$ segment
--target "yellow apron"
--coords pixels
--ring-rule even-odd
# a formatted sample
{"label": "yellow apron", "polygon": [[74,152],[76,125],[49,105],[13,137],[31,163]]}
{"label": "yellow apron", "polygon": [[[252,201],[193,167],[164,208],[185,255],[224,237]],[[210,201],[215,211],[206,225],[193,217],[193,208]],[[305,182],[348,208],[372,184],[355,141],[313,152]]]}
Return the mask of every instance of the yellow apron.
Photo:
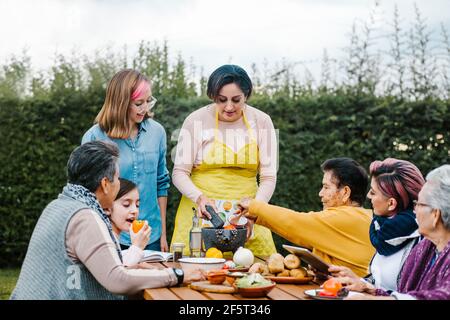
{"label": "yellow apron", "polygon": [[[199,166],[192,169],[191,178],[194,184],[210,199],[214,199],[222,218],[234,209],[242,197],[255,197],[257,190],[257,177],[259,163],[258,146],[244,112],[243,119],[250,136],[250,142],[244,146],[236,153],[223,142],[218,140],[218,112],[216,111],[214,138],[213,145]],[[185,244],[184,255],[189,255],[189,232],[192,226],[193,208],[198,206],[183,194],[176,215],[172,243],[181,242]],[[246,242],[245,247],[251,249],[255,256],[268,256],[276,252],[271,231],[263,226],[255,225],[252,237]],[[204,220],[203,226],[210,224]]]}

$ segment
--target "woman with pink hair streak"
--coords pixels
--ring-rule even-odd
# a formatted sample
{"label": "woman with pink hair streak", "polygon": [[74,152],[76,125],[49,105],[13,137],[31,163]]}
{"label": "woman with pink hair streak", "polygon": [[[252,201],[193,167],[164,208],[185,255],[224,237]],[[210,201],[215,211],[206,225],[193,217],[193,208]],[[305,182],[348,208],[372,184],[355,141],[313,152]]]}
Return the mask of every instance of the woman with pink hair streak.
{"label": "woman with pink hair streak", "polygon": [[337,280],[345,284],[349,290],[366,291],[372,295],[353,295],[347,299],[414,300],[450,300],[450,202],[450,164],[445,164],[429,172],[426,177],[426,181],[414,202],[414,211],[417,217],[418,229],[423,239],[412,249],[402,267],[397,288],[395,291],[365,287],[359,282],[350,277],[342,277]]}
{"label": "woman with pink hair streak", "polygon": [[[120,177],[130,180],[138,186],[140,200],[139,219],[147,221],[152,230],[150,239],[145,249],[161,251],[168,251],[166,231],[166,213],[168,190],[170,186],[170,177],[166,165],[166,132],[162,125],[152,119],[152,109],[157,101],[152,94],[152,85],[150,80],[137,70],[125,69],[116,73],[109,82],[106,91],[105,101],[95,120],[95,124],[85,133],[82,139],[82,144],[95,140],[104,140],[111,141],[119,147],[120,151],[119,163],[120,169]],[[129,233],[124,232],[120,233],[120,242],[122,249],[127,249],[131,244]]]}
{"label": "woman with pink hair streak", "polygon": [[370,265],[370,273],[365,279],[360,279],[349,270],[343,267],[332,266],[330,270],[335,277],[351,278],[358,283],[358,291],[375,291],[378,287],[390,291],[397,290],[399,275],[406,258],[419,239],[418,227],[414,210],[414,204],[425,181],[422,174],[418,168],[410,162],[393,158],[388,158],[382,161],[375,161],[370,164],[371,184],[367,197],[371,200],[374,215],[370,227],[370,240],[376,251]]}

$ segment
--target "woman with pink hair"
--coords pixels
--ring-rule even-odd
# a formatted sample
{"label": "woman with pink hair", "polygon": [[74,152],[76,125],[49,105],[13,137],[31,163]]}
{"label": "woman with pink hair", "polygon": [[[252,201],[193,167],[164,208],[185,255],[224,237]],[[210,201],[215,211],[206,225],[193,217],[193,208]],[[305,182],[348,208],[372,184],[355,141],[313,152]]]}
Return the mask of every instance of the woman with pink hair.
{"label": "woman with pink hair", "polygon": [[[120,169],[120,177],[130,180],[138,186],[140,198],[139,219],[147,221],[152,230],[150,239],[145,249],[160,251],[168,251],[166,228],[166,214],[168,190],[170,186],[170,177],[166,165],[166,132],[162,125],[152,118],[152,109],[157,101],[152,94],[152,83],[148,78],[137,70],[125,69],[116,73],[108,83],[104,103],[95,120],[95,124],[85,133],[82,139],[82,144],[95,140],[105,140],[113,142],[119,147],[120,153],[119,163]],[[132,245],[129,233],[121,232],[120,237],[120,242],[122,249],[126,249]]]}
{"label": "woman with pink hair", "polygon": [[388,158],[382,161],[375,161],[370,164],[371,184],[367,197],[371,200],[374,215],[370,228],[370,238],[372,245],[377,249],[370,265],[370,275],[364,279],[360,279],[349,270],[342,267],[331,267],[330,272],[339,277],[346,283],[351,282],[358,291],[374,292],[378,288],[382,288],[388,291],[396,291],[399,274],[406,258],[413,247],[419,240],[418,226],[414,210],[414,204],[425,181],[421,172],[414,164],[408,161],[392,158]]}

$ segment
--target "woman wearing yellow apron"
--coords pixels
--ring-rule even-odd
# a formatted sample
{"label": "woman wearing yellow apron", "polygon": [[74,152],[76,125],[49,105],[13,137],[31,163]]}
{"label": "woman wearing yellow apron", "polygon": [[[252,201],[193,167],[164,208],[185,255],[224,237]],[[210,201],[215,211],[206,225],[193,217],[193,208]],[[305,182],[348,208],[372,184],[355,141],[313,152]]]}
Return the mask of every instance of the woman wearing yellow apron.
{"label": "woman wearing yellow apron", "polygon": [[[173,183],[183,195],[176,214],[172,243],[181,242],[185,244],[184,254],[189,255],[189,232],[192,226],[193,207],[197,208],[201,217],[209,216],[204,206],[209,203],[216,208],[225,221],[237,208],[237,204],[244,196],[268,202],[273,194],[276,183],[276,175],[277,149],[275,131],[270,117],[261,111],[246,104],[246,100],[250,97],[252,90],[251,80],[243,69],[234,65],[224,65],[213,72],[208,81],[207,95],[215,102],[197,110],[187,117],[180,132],[173,174]],[[257,256],[268,256],[276,251],[270,229],[255,224],[252,235],[245,245]],[[208,220],[203,220],[203,225],[209,225]],[[259,173],[259,186],[256,180]]]}

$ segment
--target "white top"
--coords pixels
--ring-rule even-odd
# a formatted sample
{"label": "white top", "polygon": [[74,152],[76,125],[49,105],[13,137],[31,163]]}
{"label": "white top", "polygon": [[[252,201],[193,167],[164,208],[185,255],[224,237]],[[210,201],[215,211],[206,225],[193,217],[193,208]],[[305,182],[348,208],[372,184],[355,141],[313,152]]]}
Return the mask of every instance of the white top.
{"label": "white top", "polygon": [[122,250],[123,265],[127,266],[132,266],[138,264],[144,256],[144,250],[134,245],[132,245],[126,250]]}
{"label": "white top", "polygon": [[[176,285],[178,281],[176,276],[172,268],[167,268],[159,270],[154,269],[128,268],[121,262],[117,253],[115,245],[111,237],[105,224],[97,213],[90,209],[82,209],[72,217],[67,227],[65,241],[67,254],[74,263],[82,263],[103,287],[114,294],[131,295],[136,294],[147,288],[166,287]],[[132,262],[130,257],[128,257],[128,263]]]}
{"label": "white top", "polygon": [[[404,262],[409,254],[412,248],[415,241],[410,241],[406,246],[399,251],[391,255],[387,256],[382,255],[377,252],[374,257],[371,263],[370,268],[373,277],[375,281],[375,287],[380,288],[386,290],[397,291],[397,283],[398,277]],[[409,236],[398,238],[398,244],[408,239],[412,239],[421,235],[416,231]],[[392,245],[397,245],[393,243],[397,238],[395,239],[390,239]]]}

